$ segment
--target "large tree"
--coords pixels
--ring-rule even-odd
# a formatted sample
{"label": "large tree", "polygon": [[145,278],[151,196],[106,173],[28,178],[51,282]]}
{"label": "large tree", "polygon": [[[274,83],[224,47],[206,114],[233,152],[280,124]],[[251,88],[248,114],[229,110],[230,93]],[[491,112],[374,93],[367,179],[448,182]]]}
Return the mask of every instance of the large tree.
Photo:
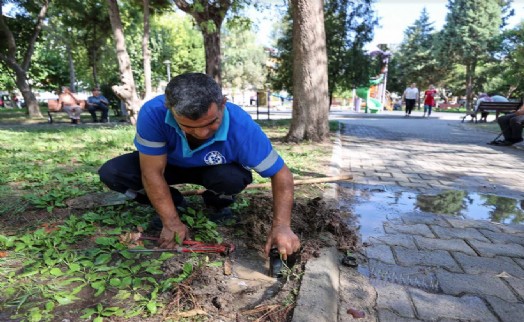
{"label": "large tree", "polygon": [[[344,0],[326,0],[324,5],[325,29],[328,59],[328,81],[330,101],[334,95],[350,91],[354,87],[368,83],[370,72],[370,58],[363,48],[367,42],[372,41],[373,29],[377,22],[371,7],[371,1],[365,0],[352,1]],[[293,49],[292,18],[289,9],[287,14],[283,17],[276,46],[278,52],[276,59],[277,63],[276,70],[271,73],[270,80],[273,89],[283,89],[293,93],[292,68],[294,57]]]}
{"label": "large tree", "polygon": [[[40,34],[44,20],[46,16],[49,5],[49,1],[46,0],[42,1],[20,1],[16,3],[19,7],[16,22],[10,23],[2,11],[4,1],[0,1],[0,34],[3,40],[0,46],[0,59],[15,75],[15,82],[17,87],[20,91],[26,103],[30,117],[42,117],[38,103],[32,91],[28,77],[28,73],[37,40]],[[11,25],[18,27],[16,35],[11,29]],[[32,30],[26,33],[21,31],[27,31],[27,26],[32,26]],[[20,24],[23,20],[24,24]]]}
{"label": "large tree", "polygon": [[342,92],[360,85],[367,84],[370,75],[369,68],[369,58],[362,47],[373,39],[373,29],[378,23],[372,8],[372,0],[360,0],[356,1],[342,0],[325,0],[325,22],[328,62],[330,106],[335,92]]}
{"label": "large tree", "polygon": [[131,60],[126,48],[124,33],[117,0],[107,0],[109,7],[109,14],[115,42],[120,74],[121,85],[116,85],[112,86],[113,92],[125,103],[131,124],[135,124],[140,105],[140,101],[137,94],[133,73],[131,66]]}
{"label": "large tree", "polygon": [[328,77],[327,68],[328,64],[326,46],[326,40],[324,24],[324,9],[322,0],[291,0],[293,19],[293,50],[294,54],[293,71],[293,88],[294,98],[293,103],[292,122],[285,140],[292,141],[310,140],[318,143],[328,138],[329,132],[328,116],[329,112]]}
{"label": "large tree", "polygon": [[439,35],[438,47],[439,49],[439,60],[446,64],[456,63],[465,66],[465,83],[467,103],[467,108],[470,109],[474,91],[476,70],[479,64],[488,58],[489,49],[492,44],[493,40],[497,38],[503,25],[503,13],[509,5],[510,1],[492,0],[448,0],[448,6],[449,12],[446,17],[446,22],[442,31]]}
{"label": "large tree", "polygon": [[192,16],[195,20],[203,35],[204,40],[206,63],[206,74],[211,76],[221,85],[221,48],[220,44],[221,40],[220,35],[221,27],[227,13],[233,4],[233,0],[196,0],[192,1],[178,0],[173,0],[178,8]]}
{"label": "large tree", "polygon": [[404,32],[404,38],[400,45],[399,50],[394,54],[392,66],[398,70],[397,77],[397,81],[402,88],[395,88],[400,92],[409,84],[416,82],[419,88],[425,88],[431,84],[437,84],[442,78],[439,72],[439,64],[433,53],[434,49],[433,43],[434,37],[434,30],[433,23],[429,21],[429,16],[425,7],[419,17],[412,25],[408,26]]}

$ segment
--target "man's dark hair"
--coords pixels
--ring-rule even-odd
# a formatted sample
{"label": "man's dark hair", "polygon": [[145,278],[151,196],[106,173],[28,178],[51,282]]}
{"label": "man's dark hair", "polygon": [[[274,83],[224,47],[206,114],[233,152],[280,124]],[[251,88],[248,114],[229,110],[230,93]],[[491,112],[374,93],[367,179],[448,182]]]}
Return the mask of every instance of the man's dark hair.
{"label": "man's dark hair", "polygon": [[210,76],[200,73],[186,73],[174,77],[168,84],[165,91],[165,98],[167,107],[171,109],[175,114],[194,120],[196,120],[206,113],[213,102],[220,108],[223,102],[223,97],[221,88]]}

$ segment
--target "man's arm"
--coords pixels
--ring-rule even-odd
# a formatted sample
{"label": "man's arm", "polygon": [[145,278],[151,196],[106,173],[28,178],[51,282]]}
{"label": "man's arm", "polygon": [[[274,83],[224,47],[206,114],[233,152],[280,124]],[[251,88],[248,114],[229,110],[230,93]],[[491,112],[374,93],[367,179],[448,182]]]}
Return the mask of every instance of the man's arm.
{"label": "man's arm", "polygon": [[148,197],[160,217],[163,224],[163,228],[160,237],[159,243],[162,248],[172,248],[176,247],[175,234],[181,242],[188,237],[188,229],[181,221],[170,193],[169,187],[164,177],[164,170],[167,164],[167,155],[153,156],[140,153],[140,165],[142,176],[142,181]]}
{"label": "man's arm", "polygon": [[265,246],[265,252],[268,256],[272,247],[276,247],[284,260],[287,259],[287,255],[297,252],[300,248],[300,242],[298,237],[293,232],[290,227],[291,223],[291,213],[293,204],[294,190],[293,177],[288,167],[285,164],[275,175],[271,177],[273,201],[273,218],[272,227]]}

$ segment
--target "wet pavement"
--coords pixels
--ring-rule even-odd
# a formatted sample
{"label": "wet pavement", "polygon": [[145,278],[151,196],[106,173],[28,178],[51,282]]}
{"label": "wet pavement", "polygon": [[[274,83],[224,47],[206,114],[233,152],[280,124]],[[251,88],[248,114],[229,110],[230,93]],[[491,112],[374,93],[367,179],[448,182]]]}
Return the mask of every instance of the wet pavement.
{"label": "wet pavement", "polygon": [[[495,147],[487,145],[497,134],[475,128],[475,124],[462,124],[457,114],[434,113],[431,118],[421,118],[416,111],[414,116],[405,119],[401,113],[390,112],[376,115],[338,115],[341,125],[340,137],[334,149],[334,164],[338,173],[351,172],[354,177],[353,182],[336,185],[331,193],[344,206],[360,217],[360,230],[364,247],[358,270],[340,265],[340,253],[333,249],[325,250],[321,257],[308,262],[293,321],[311,321],[312,312],[317,312],[314,321],[522,321],[524,310],[524,218],[524,172],[520,169],[524,161],[524,151],[516,147]],[[355,319],[350,313],[353,309],[366,313],[365,318]],[[332,293],[338,294],[338,301],[334,301]]]}

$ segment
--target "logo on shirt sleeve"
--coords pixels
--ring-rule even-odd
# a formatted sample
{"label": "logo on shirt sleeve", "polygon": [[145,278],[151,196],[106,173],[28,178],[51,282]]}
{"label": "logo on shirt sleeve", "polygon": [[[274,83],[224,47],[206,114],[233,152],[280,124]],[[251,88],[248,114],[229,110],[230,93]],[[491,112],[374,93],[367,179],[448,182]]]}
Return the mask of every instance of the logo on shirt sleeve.
{"label": "logo on shirt sleeve", "polygon": [[216,151],[211,151],[205,155],[204,160],[207,165],[213,165],[224,164],[226,163],[226,159],[225,158],[220,152]]}

